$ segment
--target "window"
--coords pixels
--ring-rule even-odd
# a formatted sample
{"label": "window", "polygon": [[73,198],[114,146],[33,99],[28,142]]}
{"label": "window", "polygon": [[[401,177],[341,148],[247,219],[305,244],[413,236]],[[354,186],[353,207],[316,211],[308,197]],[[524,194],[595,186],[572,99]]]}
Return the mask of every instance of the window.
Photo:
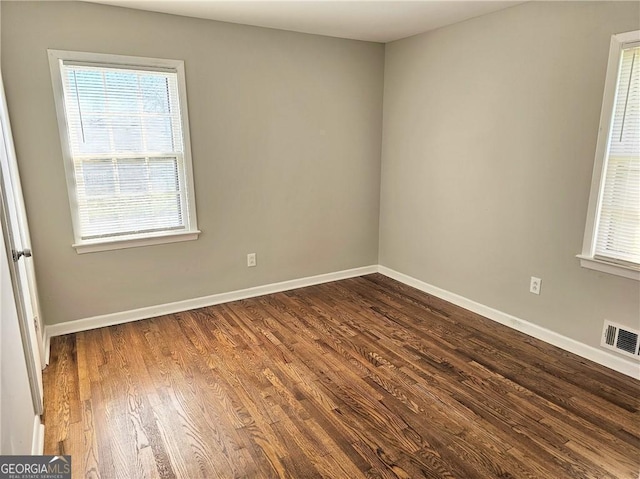
{"label": "window", "polygon": [[640,30],[616,35],[612,37],[600,125],[585,234],[582,254],[578,256],[583,267],[640,280]]}
{"label": "window", "polygon": [[80,253],[196,239],[198,235],[196,219],[183,62],[177,61],[76,52],[49,50],[49,55],[75,238],[74,248]]}

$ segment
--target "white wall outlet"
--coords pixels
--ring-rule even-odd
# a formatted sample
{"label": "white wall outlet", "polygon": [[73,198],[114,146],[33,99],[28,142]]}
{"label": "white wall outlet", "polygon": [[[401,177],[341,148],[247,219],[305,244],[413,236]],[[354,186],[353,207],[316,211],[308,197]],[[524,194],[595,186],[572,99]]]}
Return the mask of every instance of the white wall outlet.
{"label": "white wall outlet", "polygon": [[535,277],[531,277],[530,284],[530,292],[534,294],[539,295],[541,290],[541,284],[542,280],[539,278]]}
{"label": "white wall outlet", "polygon": [[254,267],[257,265],[256,254],[257,253],[250,253],[248,254],[247,255],[247,267]]}

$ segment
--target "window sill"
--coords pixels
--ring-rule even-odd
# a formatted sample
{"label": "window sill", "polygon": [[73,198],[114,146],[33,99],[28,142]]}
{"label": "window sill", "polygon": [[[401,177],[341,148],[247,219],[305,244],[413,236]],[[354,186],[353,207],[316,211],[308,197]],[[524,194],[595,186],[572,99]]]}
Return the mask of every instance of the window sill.
{"label": "window sill", "polygon": [[640,269],[596,259],[585,255],[576,255],[580,260],[581,267],[595,270],[606,273],[624,277],[638,281],[640,281]]}
{"label": "window sill", "polygon": [[78,243],[72,245],[78,254],[90,253],[104,251],[138,247],[178,242],[196,240],[201,232],[197,230],[192,231],[175,233],[163,233],[156,235],[146,235],[139,237],[131,237],[119,239],[113,239],[95,240]]}

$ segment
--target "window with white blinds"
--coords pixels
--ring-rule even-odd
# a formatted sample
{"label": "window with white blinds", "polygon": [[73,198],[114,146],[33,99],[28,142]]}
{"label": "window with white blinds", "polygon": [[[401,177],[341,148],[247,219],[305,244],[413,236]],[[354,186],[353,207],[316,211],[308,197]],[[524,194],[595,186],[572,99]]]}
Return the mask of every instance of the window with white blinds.
{"label": "window with white blinds", "polygon": [[[186,101],[183,64],[177,61],[70,52],[50,51],[54,89],[58,89],[57,102],[75,232],[76,246],[91,245],[89,250],[112,249],[96,247],[100,243],[125,247],[149,244],[148,238],[170,238],[171,242],[185,239],[180,235],[197,233],[186,117]],[[130,244],[130,240],[146,239],[142,243]]]}
{"label": "window with white blinds", "polygon": [[640,45],[623,49],[621,58],[607,154],[603,188],[597,227],[595,257],[640,265]]}
{"label": "window with white blinds", "polygon": [[582,256],[579,255],[584,266],[640,280],[640,31],[613,36],[604,98],[589,212]]}

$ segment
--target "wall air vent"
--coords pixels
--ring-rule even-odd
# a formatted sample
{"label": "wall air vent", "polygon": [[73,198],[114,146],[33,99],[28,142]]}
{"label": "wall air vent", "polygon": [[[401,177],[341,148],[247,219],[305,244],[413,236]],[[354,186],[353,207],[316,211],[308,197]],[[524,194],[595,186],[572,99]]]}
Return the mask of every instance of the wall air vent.
{"label": "wall air vent", "polygon": [[601,346],[633,358],[640,362],[640,332],[619,324],[605,320],[601,342]]}

